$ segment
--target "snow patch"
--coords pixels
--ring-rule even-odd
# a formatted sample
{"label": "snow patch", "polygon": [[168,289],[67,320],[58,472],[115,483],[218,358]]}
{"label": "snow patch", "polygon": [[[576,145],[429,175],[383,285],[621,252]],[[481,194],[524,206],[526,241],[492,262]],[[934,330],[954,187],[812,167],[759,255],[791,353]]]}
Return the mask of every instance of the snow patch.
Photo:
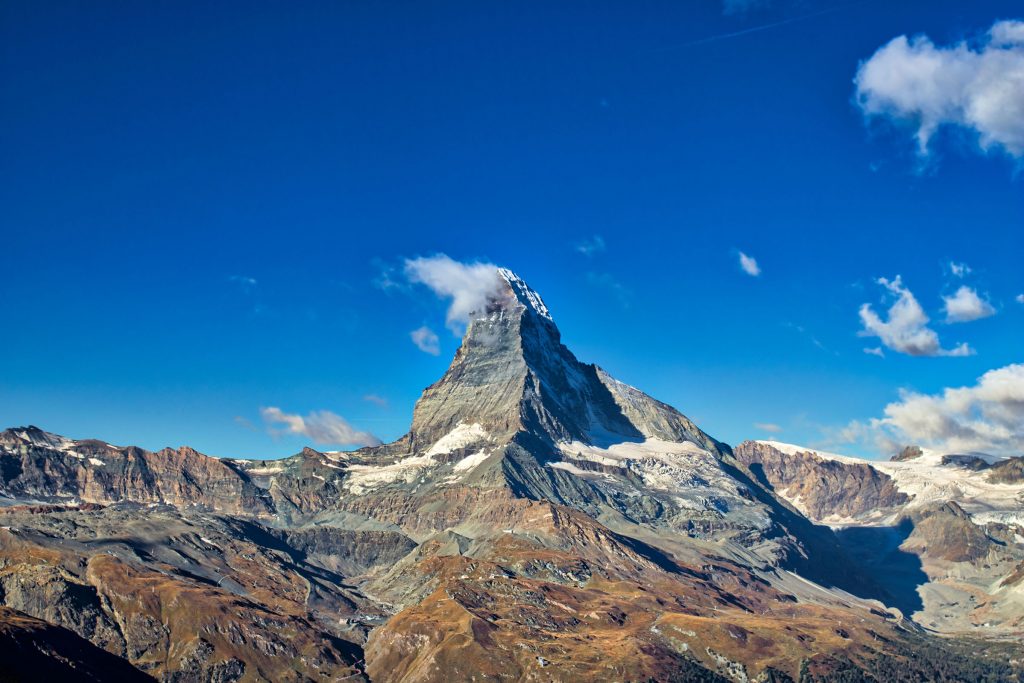
{"label": "snow patch", "polygon": [[426,468],[437,464],[435,459],[430,454],[411,456],[387,465],[369,465],[353,464],[348,467],[349,476],[342,485],[354,494],[359,495],[385,484],[401,481],[411,484],[418,479],[421,471]]}
{"label": "snow patch", "polygon": [[92,457],[91,456],[88,460],[92,465],[97,466],[103,466],[107,463],[99,459]]}
{"label": "snow patch", "polygon": [[481,451],[474,453],[463,458],[454,465],[454,470],[462,472],[465,471],[471,471],[484,462],[489,457],[490,453],[482,450]]}
{"label": "snow patch", "polygon": [[470,425],[466,425],[460,422],[454,429],[436,442],[426,452],[425,456],[431,456],[447,454],[475,443],[485,440],[489,435],[480,424],[475,423]]}
{"label": "snow patch", "polygon": [[286,471],[284,467],[259,467],[250,469],[245,472],[252,475],[261,476],[276,474]]}

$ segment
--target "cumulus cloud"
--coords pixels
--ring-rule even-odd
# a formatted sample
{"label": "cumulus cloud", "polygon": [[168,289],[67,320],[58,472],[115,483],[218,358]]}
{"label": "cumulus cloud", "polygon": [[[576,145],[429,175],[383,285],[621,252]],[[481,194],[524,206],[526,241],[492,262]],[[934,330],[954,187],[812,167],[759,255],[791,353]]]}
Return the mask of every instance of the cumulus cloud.
{"label": "cumulus cloud", "polygon": [[[286,413],[275,406],[260,408],[261,417],[270,428],[271,433],[276,435],[283,434],[303,435],[311,439],[317,444],[330,445],[371,446],[379,445],[382,441],[370,432],[358,430],[342,417],[326,410],[312,412],[305,416]],[[274,425],[283,425],[280,429]]]}
{"label": "cumulus cloud", "polygon": [[897,36],[860,64],[855,79],[857,102],[867,117],[884,117],[914,127],[919,154],[928,156],[931,139],[942,126],[955,126],[971,132],[976,137],[979,148],[986,152],[998,148],[1018,159],[1024,156],[1024,21],[1001,21],[994,24],[981,40],[973,44],[963,42],[950,46],[936,46],[927,36]]}
{"label": "cumulus cloud", "polygon": [[997,311],[989,302],[981,298],[974,289],[967,286],[962,286],[951,296],[943,298],[947,323],[969,322],[994,315]]}
{"label": "cumulus cloud", "polygon": [[489,299],[499,295],[501,284],[498,268],[494,264],[482,262],[461,263],[443,254],[430,257],[421,257],[405,261],[405,275],[412,282],[426,285],[440,298],[451,299],[446,318],[446,324],[453,333],[460,337],[473,314],[484,311]]}
{"label": "cumulus cloud", "polygon": [[754,423],[754,427],[759,430],[770,433],[774,434],[779,433],[783,431],[780,425],[772,423]]}
{"label": "cumulus cloud", "polygon": [[950,270],[953,275],[958,278],[962,278],[973,271],[966,263],[958,263],[950,261],[949,266]]}
{"label": "cumulus cloud", "polygon": [[606,250],[606,245],[604,239],[599,235],[595,235],[590,238],[584,240],[578,243],[575,247],[577,251],[588,257]]}
{"label": "cumulus cloud", "polygon": [[949,453],[960,452],[982,452],[997,455],[1024,455],[1024,364],[1013,364],[986,372],[971,386],[947,388],[936,394],[924,394],[906,390],[900,393],[900,400],[889,404],[884,408],[883,417],[849,424],[840,434],[840,438],[849,441],[871,440],[883,452],[894,452],[905,445],[917,445]]}
{"label": "cumulus cloud", "polygon": [[873,309],[871,305],[866,303],[861,305],[859,313],[863,329],[859,332],[859,336],[878,337],[885,347],[898,352],[914,356],[966,356],[975,353],[965,342],[952,349],[943,349],[937,333],[928,327],[929,319],[913,294],[903,284],[901,278],[898,274],[892,281],[881,277],[876,281],[897,298],[887,312],[887,319],[883,320]]}
{"label": "cumulus cloud", "polygon": [[439,337],[428,326],[424,326],[410,332],[410,337],[414,344],[422,351],[435,356],[440,354]]}
{"label": "cumulus cloud", "polygon": [[760,275],[761,270],[756,260],[742,251],[738,253],[740,268],[749,275],[755,277]]}

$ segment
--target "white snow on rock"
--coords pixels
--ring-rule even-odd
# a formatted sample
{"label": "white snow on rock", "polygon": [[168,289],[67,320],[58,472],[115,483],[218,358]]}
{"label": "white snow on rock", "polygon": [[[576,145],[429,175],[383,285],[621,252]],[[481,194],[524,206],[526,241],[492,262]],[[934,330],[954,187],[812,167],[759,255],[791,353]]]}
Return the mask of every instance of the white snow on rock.
{"label": "white snow on rock", "polygon": [[103,466],[107,463],[99,459],[92,457],[88,459],[91,464],[95,466]]}
{"label": "white snow on rock", "polygon": [[454,471],[464,472],[468,472],[473,470],[482,463],[489,457],[490,453],[482,450],[481,451],[471,454],[458,461],[454,466]]}
{"label": "white snow on rock", "polygon": [[528,286],[526,282],[509,269],[503,268],[498,268],[498,273],[509,285],[512,291],[520,303],[548,320],[553,320],[548,309],[538,293]]}
{"label": "white snow on rock", "polygon": [[[692,510],[713,509],[724,514],[728,509],[743,507],[749,504],[743,497],[739,483],[724,471],[718,459],[709,451],[690,441],[674,442],[657,439],[648,439],[644,441],[615,443],[605,448],[579,442],[563,443],[559,445],[563,461],[549,463],[549,467],[563,470],[577,476],[617,487],[627,492],[640,493],[657,492],[681,509]],[[611,472],[593,472],[579,466],[585,461],[609,468],[613,468]],[[640,487],[633,483],[637,477],[641,483]]]}
{"label": "white snow on rock", "polygon": [[[974,471],[951,464],[942,464],[943,453],[923,448],[921,456],[905,461],[877,461],[845,456],[796,445],[772,441],[758,441],[790,455],[809,453],[824,459],[853,464],[867,465],[891,477],[898,490],[913,498],[905,507],[909,509],[955,501],[978,523],[993,521],[1008,523],[1021,523],[1024,519],[1024,485],[990,483],[987,470]],[[891,519],[865,519],[856,520],[862,523],[890,523]],[[1000,460],[991,456],[980,456],[991,462]],[[855,520],[843,520],[849,524]]]}
{"label": "white snow on rock", "polygon": [[259,476],[263,476],[281,473],[281,472],[285,471],[285,467],[257,467],[246,470],[247,474]]}
{"label": "white snow on rock", "polygon": [[487,439],[488,433],[477,423],[467,425],[460,422],[454,429],[436,442],[425,452],[427,456],[443,455]]}
{"label": "white snow on rock", "polygon": [[411,456],[387,465],[371,465],[353,464],[348,467],[349,475],[344,482],[343,486],[354,494],[360,495],[385,484],[400,481],[412,484],[418,479],[421,472],[426,468],[437,464],[436,460],[429,454]]}

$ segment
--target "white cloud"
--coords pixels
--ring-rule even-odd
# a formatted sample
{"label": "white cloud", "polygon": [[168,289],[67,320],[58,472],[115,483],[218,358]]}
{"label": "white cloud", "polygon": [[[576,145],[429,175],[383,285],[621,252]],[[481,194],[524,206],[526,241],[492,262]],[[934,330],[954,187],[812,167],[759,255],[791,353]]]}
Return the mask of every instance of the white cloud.
{"label": "white cloud", "polygon": [[424,326],[410,332],[410,337],[414,344],[422,351],[435,356],[440,354],[439,337],[428,326]]}
{"label": "white cloud", "polygon": [[761,270],[756,260],[750,256],[741,251],[738,255],[739,257],[739,263],[742,270],[751,276],[760,276]]}
{"label": "white cloud", "polygon": [[384,408],[388,407],[389,403],[388,399],[382,396],[375,394],[370,393],[363,396],[363,400],[367,402],[371,403],[379,407]]}
{"label": "white cloud", "polygon": [[950,270],[953,275],[958,278],[962,278],[973,271],[966,263],[958,263],[950,261],[949,266]]}
{"label": "white cloud", "polygon": [[[271,427],[270,432],[276,435],[281,433],[303,435],[308,437],[318,444],[331,445],[372,446],[379,445],[382,441],[370,432],[357,430],[344,418],[329,411],[315,411],[305,416],[286,413],[276,407],[264,407],[259,410],[265,423]],[[276,429],[272,425],[284,425],[284,429]]]}
{"label": "white cloud", "polygon": [[501,281],[497,267],[493,264],[481,262],[465,263],[458,262],[443,254],[430,257],[421,257],[405,261],[405,275],[411,282],[424,284],[441,298],[451,299],[447,314],[447,327],[459,337],[473,315],[484,310],[489,300],[498,296],[501,290]]}
{"label": "white cloud", "polygon": [[779,425],[772,423],[754,423],[754,427],[759,430],[775,434],[779,433],[783,431]]}
{"label": "white cloud", "polygon": [[985,152],[998,148],[1017,158],[1024,157],[1024,21],[1001,21],[994,24],[978,45],[963,42],[947,47],[937,46],[925,36],[899,36],[880,48],[868,59],[860,64],[855,78],[857,102],[868,117],[882,116],[916,127],[915,135],[920,155],[928,156],[931,139],[942,126],[950,125],[971,131],[977,138],[977,145]]}
{"label": "white cloud", "polygon": [[863,351],[865,354],[878,356],[878,357],[882,358],[886,357],[881,347],[870,347],[868,348],[864,348]]}
{"label": "white cloud", "polygon": [[849,441],[872,440],[882,452],[893,452],[906,445],[917,445],[946,452],[982,452],[997,455],[1021,455],[1024,451],[1024,364],[1013,364],[984,373],[973,386],[947,388],[936,394],[925,394],[909,391],[901,391],[900,400],[889,404],[883,409],[884,417],[872,419],[866,423],[853,422],[840,432],[840,438]]}
{"label": "white cloud", "polygon": [[896,300],[888,310],[886,320],[882,320],[875,312],[870,304],[862,304],[859,310],[859,314],[863,328],[858,335],[878,337],[884,346],[895,351],[914,356],[966,356],[975,353],[965,342],[952,349],[943,349],[937,333],[928,327],[929,318],[911,292],[903,286],[901,278],[898,274],[892,281],[881,277],[876,281],[896,296]]}
{"label": "white cloud", "polygon": [[594,235],[593,237],[583,240],[575,246],[576,250],[588,257],[606,250],[606,245],[604,239],[599,235]]}
{"label": "white cloud", "polygon": [[995,308],[987,301],[979,297],[975,290],[967,286],[961,286],[953,296],[943,297],[947,323],[968,322],[988,317],[996,313]]}
{"label": "white cloud", "polygon": [[1019,303],[1024,304],[1024,293],[1023,293],[1016,295],[1015,300]]}

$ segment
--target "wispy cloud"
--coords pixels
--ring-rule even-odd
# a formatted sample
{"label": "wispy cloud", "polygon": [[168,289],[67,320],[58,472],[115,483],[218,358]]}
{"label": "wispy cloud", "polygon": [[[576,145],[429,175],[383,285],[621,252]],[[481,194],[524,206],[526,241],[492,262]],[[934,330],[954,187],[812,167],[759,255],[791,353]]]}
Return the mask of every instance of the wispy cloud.
{"label": "wispy cloud", "polygon": [[1024,293],[1023,293],[1016,295],[1015,300],[1019,303],[1024,304]]}
{"label": "wispy cloud", "polygon": [[363,400],[367,402],[371,403],[379,407],[384,408],[388,407],[389,403],[388,399],[377,394],[370,393],[363,396]]}
{"label": "wispy cloud", "polygon": [[760,423],[760,422],[753,425],[758,430],[774,434],[780,433],[783,431],[782,427],[776,424],[772,423]]}
{"label": "wispy cloud", "polygon": [[606,244],[603,238],[599,235],[595,235],[576,244],[575,249],[579,252],[589,257],[606,250]]}
{"label": "wispy cloud", "polygon": [[260,408],[261,415],[271,434],[275,435],[288,434],[303,435],[322,445],[373,446],[381,444],[381,440],[370,432],[358,430],[342,417],[332,412],[324,410],[312,412],[305,416],[283,412],[276,406]]}
{"label": "wispy cloud", "polygon": [[485,262],[475,262],[465,263],[454,260],[443,253],[430,257],[421,257],[405,261],[404,272],[409,281],[425,285],[441,298],[450,300],[447,316],[447,326],[456,336],[460,336],[473,315],[484,310],[489,300],[500,293],[501,281],[496,265]]}
{"label": "wispy cloud", "polygon": [[926,36],[908,37],[904,35],[892,39],[859,66],[855,79],[857,102],[867,117],[882,117],[913,128],[919,156],[929,156],[931,140],[942,126],[952,126],[972,133],[981,152],[999,149],[1018,159],[1024,157],[1024,21],[999,21],[994,24],[975,47],[965,41],[948,47],[937,46]]}
{"label": "wispy cloud", "polygon": [[228,276],[228,281],[233,283],[246,291],[250,291],[258,285],[258,281],[254,278],[249,276],[235,275]]}
{"label": "wispy cloud", "polygon": [[862,304],[859,310],[859,315],[863,328],[859,333],[859,336],[878,337],[885,347],[898,352],[913,356],[966,356],[975,353],[965,342],[952,349],[943,349],[937,333],[928,327],[929,319],[913,294],[903,284],[901,278],[898,274],[892,281],[881,277],[876,282],[886,288],[890,294],[895,296],[896,300],[888,310],[886,320],[882,320],[869,303]]}
{"label": "wispy cloud", "polygon": [[972,270],[967,264],[954,262],[949,263],[950,272],[956,277],[961,279],[972,272]]}
{"label": "wispy cloud", "polygon": [[906,390],[902,391],[899,400],[885,406],[882,417],[862,422],[852,422],[839,432],[839,441],[860,442],[873,446],[883,453],[892,453],[907,445],[916,445],[951,453],[978,451],[998,455],[1018,455],[1024,452],[1024,364],[1013,364],[985,372],[972,386],[947,388],[936,394],[927,394]]}
{"label": "wispy cloud", "polygon": [[235,423],[244,428],[251,431],[259,431],[259,429],[248,419],[243,416],[238,415],[233,418]]}
{"label": "wispy cloud", "polygon": [[885,355],[881,347],[867,347],[863,349],[864,354],[873,355],[884,359]]}
{"label": "wispy cloud", "polygon": [[440,354],[439,338],[438,335],[425,325],[411,332],[410,337],[414,344],[423,352],[436,356]]}
{"label": "wispy cloud", "polygon": [[377,288],[386,292],[403,289],[407,286],[398,274],[396,268],[380,259],[374,259],[373,264],[377,271],[371,283]]}
{"label": "wispy cloud", "polygon": [[[868,0],[858,0],[846,4],[833,6],[817,11],[751,27],[734,31],[714,34],[698,39],[670,46],[664,49],[674,49],[692,47],[707,44],[760,32],[804,21],[839,11],[851,7],[862,4]],[[724,0],[723,11],[727,14],[741,14],[745,11],[761,5],[767,5],[768,1],[762,2],[755,0]]]}
{"label": "wispy cloud", "polygon": [[761,269],[755,258],[752,257],[741,251],[738,254],[740,268],[746,273],[751,276],[756,277],[761,274]]}
{"label": "wispy cloud", "polygon": [[987,301],[981,298],[974,289],[967,286],[962,286],[951,296],[943,298],[947,323],[953,323],[968,322],[992,316],[996,313],[996,309]]}

